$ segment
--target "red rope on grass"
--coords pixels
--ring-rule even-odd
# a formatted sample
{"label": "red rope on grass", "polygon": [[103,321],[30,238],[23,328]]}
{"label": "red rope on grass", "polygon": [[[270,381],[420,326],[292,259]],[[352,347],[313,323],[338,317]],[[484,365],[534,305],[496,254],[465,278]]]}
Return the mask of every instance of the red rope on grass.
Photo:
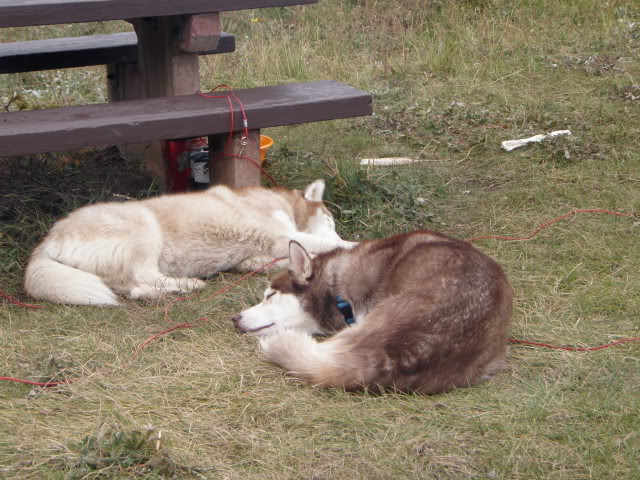
{"label": "red rope on grass", "polygon": [[[495,239],[509,241],[525,241],[534,238],[539,232],[560,221],[571,216],[581,213],[600,213],[623,217],[634,217],[637,215],[621,212],[613,211],[605,209],[575,209],[552,219],[540,225],[531,231],[529,235],[522,237],[517,237],[494,235],[483,235],[470,238],[468,241],[473,242],[482,239]],[[631,337],[592,347],[580,347],[562,346],[545,343],[535,342],[511,338],[507,339],[509,343],[526,345],[571,351],[583,352],[600,350],[624,343],[635,341],[640,341],[640,337]]]}
{"label": "red rope on grass", "polygon": [[601,350],[620,344],[635,341],[640,341],[640,337],[632,337],[618,340],[605,344],[592,347],[580,347],[560,346],[551,344],[535,342],[528,341],[510,338],[508,340],[509,343],[520,344],[532,346],[543,347],[554,349],[559,349],[569,351],[577,351],[581,352]]}
{"label": "red rope on grass", "polygon": [[143,349],[150,343],[161,337],[179,329],[189,328],[193,328],[197,327],[196,322],[200,322],[205,323],[209,322],[209,319],[205,317],[201,317],[192,323],[179,324],[172,327],[166,329],[151,336],[141,343],[135,350],[131,356],[127,364],[123,364],[121,368],[124,369],[135,360]]}
{"label": "red rope on grass", "polygon": [[35,309],[40,309],[45,307],[43,305],[39,305],[26,303],[21,302],[14,297],[11,296],[1,290],[0,291],[0,296],[8,301],[13,304],[24,308]]}
{"label": "red rope on grass", "polygon": [[561,220],[579,213],[601,213],[625,217],[635,217],[634,214],[613,211],[604,209],[576,209],[548,221],[535,228],[528,236],[520,237],[514,237],[495,235],[483,235],[470,238],[466,241],[473,242],[482,239],[496,239],[510,241],[522,241],[529,240],[535,237],[540,231]]}
{"label": "red rope on grass", "polygon": [[39,382],[22,379],[11,377],[0,377],[0,381],[11,381],[30,385],[48,387],[56,386],[64,384],[68,384],[72,383],[78,380],[68,380],[57,382]]}

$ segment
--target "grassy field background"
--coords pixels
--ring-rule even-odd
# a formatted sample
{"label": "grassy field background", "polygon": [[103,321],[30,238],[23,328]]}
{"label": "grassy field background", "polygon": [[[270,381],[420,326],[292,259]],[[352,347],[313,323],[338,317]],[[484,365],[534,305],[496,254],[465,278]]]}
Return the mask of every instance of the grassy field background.
{"label": "grassy field background", "polygon": [[[170,311],[172,323],[164,322],[164,305],[127,301],[121,309],[99,309],[48,305],[32,311],[0,303],[0,375],[37,379],[78,379],[74,384],[44,390],[10,382],[0,382],[0,479],[179,478],[240,479],[640,479],[640,347],[636,342],[589,354],[510,346],[509,368],[490,383],[437,396],[347,394],[339,390],[321,390],[298,383],[261,360],[254,338],[237,335],[228,318],[259,300],[269,276],[257,275],[219,298],[203,299],[239,278],[231,273],[217,276],[199,299],[177,304]],[[318,177],[326,178],[339,232],[348,239],[370,238],[426,227],[462,238],[485,234],[524,235],[541,223],[575,208],[603,208],[632,213],[640,211],[640,7],[636,2],[581,0],[437,0],[429,1],[323,0],[317,5],[224,14],[223,28],[237,36],[238,52],[202,59],[202,88],[227,83],[237,88],[316,79],[338,79],[373,93],[375,114],[366,118],[266,130],[277,142],[269,154],[268,169],[282,185],[297,188]],[[640,334],[639,219],[580,214],[557,224],[527,242],[478,241],[477,245],[502,263],[516,290],[511,337],[586,347]],[[83,204],[124,195],[137,198],[158,194],[156,186],[142,175],[141,165],[126,162],[112,148],[0,159],[0,288],[24,299],[20,279],[29,253],[55,219]],[[0,76],[0,104],[7,111],[106,101],[103,67]],[[126,22],[0,30],[0,41],[128,30]],[[574,135],[507,153],[500,150],[500,141],[568,128]],[[131,353],[149,336],[175,324],[204,316],[211,321],[200,328],[179,330],[151,344],[130,364]],[[420,164],[390,168],[359,167],[359,158],[390,156],[420,157]]]}

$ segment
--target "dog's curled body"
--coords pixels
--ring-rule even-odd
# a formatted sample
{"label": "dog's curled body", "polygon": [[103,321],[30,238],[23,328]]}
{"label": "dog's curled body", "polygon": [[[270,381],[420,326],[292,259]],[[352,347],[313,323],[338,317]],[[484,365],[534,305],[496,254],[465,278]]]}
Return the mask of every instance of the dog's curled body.
{"label": "dog's curled body", "polygon": [[[315,320],[315,333],[340,331],[326,341],[318,342],[307,333],[285,329],[262,339],[262,347],[268,359],[312,384],[340,386],[348,390],[391,390],[429,394],[444,392],[456,387],[468,386],[489,378],[503,368],[506,352],[506,332],[512,311],[512,291],[504,273],[497,263],[466,242],[428,231],[420,231],[364,243],[351,250],[337,249],[312,259],[299,251],[291,253],[291,269],[273,281],[269,291],[296,295],[304,313]],[[336,304],[337,295],[351,302],[356,323],[348,327]],[[292,245],[293,250],[304,250]]]}
{"label": "dog's curled body", "polygon": [[289,241],[295,238],[316,253],[351,243],[342,241],[336,233],[333,219],[322,203],[325,182],[319,180],[309,185],[304,191],[250,187],[233,189],[220,185],[201,192],[165,195],[138,201],[100,203],[83,207],[56,222],[40,245],[35,249],[25,271],[25,291],[34,298],[61,303],[85,305],[118,305],[117,292],[135,298],[154,298],[163,293],[185,292],[204,286],[202,279],[224,270],[247,270],[257,268],[275,258],[286,255]]}

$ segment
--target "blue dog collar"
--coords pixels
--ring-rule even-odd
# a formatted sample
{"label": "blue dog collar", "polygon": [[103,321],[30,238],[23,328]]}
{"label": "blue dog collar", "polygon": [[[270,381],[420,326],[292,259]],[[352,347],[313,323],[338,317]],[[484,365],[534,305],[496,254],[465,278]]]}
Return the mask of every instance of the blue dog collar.
{"label": "blue dog collar", "polygon": [[356,323],[355,320],[351,304],[345,299],[338,295],[336,298],[338,308],[340,312],[343,315],[346,325],[351,326]]}

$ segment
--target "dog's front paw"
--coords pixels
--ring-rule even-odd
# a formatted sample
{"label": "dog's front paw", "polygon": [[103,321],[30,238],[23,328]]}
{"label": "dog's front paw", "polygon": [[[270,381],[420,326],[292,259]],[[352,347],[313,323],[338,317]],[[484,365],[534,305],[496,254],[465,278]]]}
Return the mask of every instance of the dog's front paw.
{"label": "dog's front paw", "polygon": [[207,284],[204,280],[198,279],[193,279],[194,281],[191,287],[192,290],[199,290],[207,286]]}

